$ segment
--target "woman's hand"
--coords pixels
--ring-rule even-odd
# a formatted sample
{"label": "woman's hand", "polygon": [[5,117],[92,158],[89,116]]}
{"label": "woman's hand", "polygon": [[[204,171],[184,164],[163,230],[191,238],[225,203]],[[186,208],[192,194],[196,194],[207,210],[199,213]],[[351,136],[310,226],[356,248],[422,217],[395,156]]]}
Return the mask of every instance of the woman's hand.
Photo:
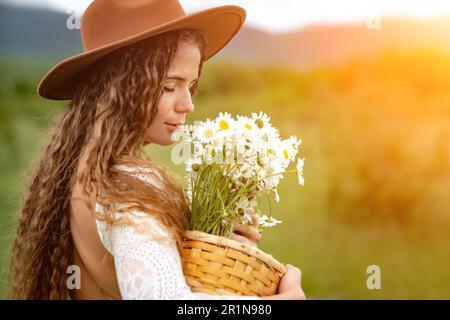
{"label": "woman's hand", "polygon": [[261,235],[258,229],[258,222],[255,211],[250,208],[246,210],[247,214],[251,217],[252,224],[242,224],[238,221],[235,221],[233,234],[231,235],[231,239],[234,240],[251,245],[256,247],[259,240],[261,240]]}
{"label": "woman's hand", "polygon": [[[264,300],[306,300],[306,297],[301,287],[301,271],[300,269],[289,264],[284,265],[287,270],[279,284],[278,290],[278,294],[270,296],[260,297]],[[238,221],[235,222],[234,229],[231,239],[244,243],[249,244],[256,247],[258,242],[261,238],[258,228],[258,222],[255,211],[251,209],[247,209],[247,213],[251,218],[253,222],[251,225],[247,224],[242,224]]]}
{"label": "woman's hand", "polygon": [[306,300],[306,297],[301,287],[301,273],[300,269],[288,264],[285,265],[287,270],[280,282],[278,289],[278,294],[270,296],[261,297],[262,300]]}

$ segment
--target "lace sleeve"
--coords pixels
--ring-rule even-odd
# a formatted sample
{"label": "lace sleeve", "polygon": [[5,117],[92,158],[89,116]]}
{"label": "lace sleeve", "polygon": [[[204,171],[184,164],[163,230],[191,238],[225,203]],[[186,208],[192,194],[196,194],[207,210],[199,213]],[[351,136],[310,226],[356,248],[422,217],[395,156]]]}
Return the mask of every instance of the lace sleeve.
{"label": "lace sleeve", "polygon": [[[182,269],[181,259],[175,239],[160,221],[150,216],[138,217],[140,226],[145,225],[144,230],[136,230],[135,227],[129,225],[109,226],[103,221],[96,220],[100,236],[105,247],[114,257],[117,278],[120,291],[123,299],[177,299],[182,300],[186,299],[221,300],[244,300],[261,299],[256,296],[236,296],[214,295],[202,293],[194,293],[186,283]],[[144,231],[148,228],[152,228],[152,233],[167,238],[163,242],[154,240]]]}

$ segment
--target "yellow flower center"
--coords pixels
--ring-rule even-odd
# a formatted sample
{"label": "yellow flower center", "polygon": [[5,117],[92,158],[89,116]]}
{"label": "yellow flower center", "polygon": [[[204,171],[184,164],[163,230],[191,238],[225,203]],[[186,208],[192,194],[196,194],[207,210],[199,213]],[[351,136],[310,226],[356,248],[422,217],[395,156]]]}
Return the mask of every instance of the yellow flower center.
{"label": "yellow flower center", "polygon": [[219,125],[222,130],[227,130],[229,129],[229,125],[227,121],[225,120],[221,120],[220,123],[220,125]]}
{"label": "yellow flower center", "polygon": [[283,152],[285,159],[288,159],[289,157],[289,155],[287,151],[285,150],[283,150]]}
{"label": "yellow flower center", "polygon": [[252,126],[249,124],[245,124],[245,128],[246,128],[250,130],[252,130]]}
{"label": "yellow flower center", "polygon": [[207,138],[209,138],[213,137],[214,132],[213,131],[212,129],[208,128],[204,130],[204,136]]}
{"label": "yellow flower center", "polygon": [[263,120],[259,119],[256,119],[255,123],[260,129],[264,127],[264,123]]}

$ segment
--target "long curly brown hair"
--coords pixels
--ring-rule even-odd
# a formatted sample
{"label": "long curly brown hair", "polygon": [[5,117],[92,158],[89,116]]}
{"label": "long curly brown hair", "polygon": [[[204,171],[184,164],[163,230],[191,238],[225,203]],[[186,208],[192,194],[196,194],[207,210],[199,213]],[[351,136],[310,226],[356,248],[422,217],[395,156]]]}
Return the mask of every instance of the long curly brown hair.
{"label": "long curly brown hair", "polygon": [[[102,204],[106,210],[117,210],[116,203],[129,203],[126,209],[135,208],[157,217],[174,233],[179,249],[187,223],[188,202],[183,190],[176,177],[149,159],[143,151],[145,144],[144,133],[156,115],[158,103],[163,92],[164,81],[168,69],[180,43],[188,40],[199,46],[201,57],[199,76],[204,62],[205,44],[200,30],[182,29],[164,33],[133,45],[116,50],[100,61],[87,73],[84,81],[78,88],[66,111],[60,116],[50,134],[48,142],[31,170],[18,217],[16,234],[12,254],[9,277],[10,299],[68,299],[69,293],[66,284],[68,267],[73,261],[73,242],[70,229],[71,192],[76,182],[80,184],[83,194],[96,197],[96,201]],[[144,182],[120,169],[118,165],[123,165],[142,168],[164,185],[163,189]],[[97,213],[90,203],[86,203],[96,218],[108,220],[108,216]]]}

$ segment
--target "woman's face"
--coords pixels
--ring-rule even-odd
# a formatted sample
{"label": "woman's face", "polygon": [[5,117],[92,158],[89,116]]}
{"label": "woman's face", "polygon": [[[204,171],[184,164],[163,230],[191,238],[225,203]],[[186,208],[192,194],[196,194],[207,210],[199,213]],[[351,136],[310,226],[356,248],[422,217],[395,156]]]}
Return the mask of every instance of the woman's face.
{"label": "woman's face", "polygon": [[182,42],[179,46],[174,58],[169,68],[166,79],[164,81],[164,90],[158,105],[158,111],[152,123],[145,133],[145,138],[147,142],[154,143],[164,146],[169,145],[173,142],[171,137],[177,126],[184,123],[186,118],[186,114],[193,112],[194,110],[191,94],[192,89],[198,80],[198,75],[201,56],[200,51],[197,45],[187,42]]}

